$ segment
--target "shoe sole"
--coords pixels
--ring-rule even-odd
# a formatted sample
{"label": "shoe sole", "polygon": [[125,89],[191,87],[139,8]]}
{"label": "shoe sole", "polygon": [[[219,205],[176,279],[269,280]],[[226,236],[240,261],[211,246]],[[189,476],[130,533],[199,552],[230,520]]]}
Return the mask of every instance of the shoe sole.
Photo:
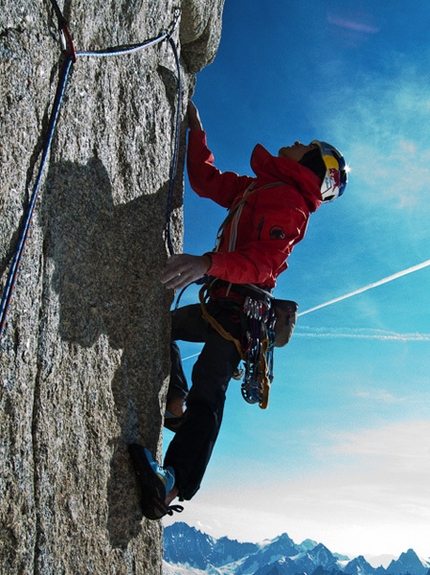
{"label": "shoe sole", "polygon": [[146,456],[144,448],[140,445],[132,443],[129,447],[129,451],[133,464],[141,489],[141,508],[144,516],[149,519],[155,520],[160,519],[169,512],[164,503],[165,495],[165,486],[162,480],[156,474],[153,470]]}

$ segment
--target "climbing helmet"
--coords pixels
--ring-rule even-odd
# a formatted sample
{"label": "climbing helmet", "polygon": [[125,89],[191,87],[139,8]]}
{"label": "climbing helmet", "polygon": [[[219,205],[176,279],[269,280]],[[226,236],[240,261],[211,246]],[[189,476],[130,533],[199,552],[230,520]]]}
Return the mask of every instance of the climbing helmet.
{"label": "climbing helmet", "polygon": [[340,151],[333,146],[323,141],[313,140],[311,144],[317,145],[321,153],[322,158],[326,168],[326,172],[321,185],[321,194],[324,202],[334,201],[338,197],[342,195],[346,186],[348,178],[348,167],[344,158]]}

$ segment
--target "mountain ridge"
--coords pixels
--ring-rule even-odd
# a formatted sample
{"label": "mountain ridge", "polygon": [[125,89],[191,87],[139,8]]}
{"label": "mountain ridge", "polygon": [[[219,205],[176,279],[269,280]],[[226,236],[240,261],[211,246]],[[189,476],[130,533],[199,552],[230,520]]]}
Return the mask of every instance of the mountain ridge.
{"label": "mountain ridge", "polygon": [[324,544],[308,539],[299,544],[295,543],[286,533],[261,543],[247,543],[224,537],[217,539],[198,530],[181,521],[164,528],[164,548],[163,575],[430,575],[430,560],[421,559],[413,549],[409,549],[397,558],[392,560],[387,567],[373,567],[363,555],[352,557],[330,551]]}

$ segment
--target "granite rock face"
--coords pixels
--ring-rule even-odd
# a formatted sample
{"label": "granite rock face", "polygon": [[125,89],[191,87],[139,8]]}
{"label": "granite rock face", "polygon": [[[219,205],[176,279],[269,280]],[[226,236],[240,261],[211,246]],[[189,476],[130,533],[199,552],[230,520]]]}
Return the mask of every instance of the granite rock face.
{"label": "granite rock face", "polygon": [[[169,211],[169,182],[174,148],[178,73],[170,43],[166,40],[138,52],[106,58],[81,57],[72,65],[4,331],[0,344],[0,572],[5,574],[161,574],[162,536],[160,523],[143,520],[139,507],[139,493],[126,445],[137,440],[159,454],[169,358],[169,309],[172,297],[157,280],[167,256],[166,218]],[[7,0],[0,5],[0,164],[0,286],[2,293],[38,171],[48,122],[64,57],[61,53],[56,13],[49,1]],[[176,252],[181,251],[183,171],[186,127],[185,110],[199,70],[214,59],[220,38],[223,0],[115,0],[109,3],[60,0],[59,6],[65,16],[77,52],[143,42],[168,30],[174,19],[174,7],[182,9],[172,37],[180,55],[183,94],[178,167],[171,204],[171,239]]]}

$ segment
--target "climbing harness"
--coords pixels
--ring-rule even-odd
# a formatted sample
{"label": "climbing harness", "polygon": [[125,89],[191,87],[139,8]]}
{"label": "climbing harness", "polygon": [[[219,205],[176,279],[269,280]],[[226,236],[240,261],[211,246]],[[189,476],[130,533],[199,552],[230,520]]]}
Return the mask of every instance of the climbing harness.
{"label": "climbing harness", "polygon": [[206,305],[210,295],[210,284],[206,284],[202,286],[199,292],[199,297],[202,313],[203,319],[207,321],[221,336],[228,340],[233,342],[242,360],[245,357],[242,349],[241,342],[224,329],[220,323],[208,312]]}
{"label": "climbing harness", "polygon": [[[251,404],[258,403],[261,409],[266,409],[268,405],[269,393],[273,379],[274,351],[275,346],[281,347],[289,341],[296,321],[297,303],[287,300],[276,300],[270,292],[252,284],[236,285],[213,278],[211,282],[206,278],[206,282],[200,290],[199,295],[203,318],[224,338],[234,343],[244,364],[244,369],[240,369],[233,375],[234,379],[242,379],[241,392],[244,399]],[[239,295],[246,323],[245,336],[245,341],[241,342],[235,338],[220,325],[209,313],[206,306],[207,301],[211,296],[211,292],[214,296],[221,285],[223,290],[223,297],[231,297],[235,295]],[[218,251],[227,226],[231,222],[228,241],[228,252],[234,251],[236,242],[238,226],[242,211],[250,195],[261,189],[271,188],[282,184],[282,182],[276,182],[257,188],[253,182],[245,191],[241,199],[232,207],[227,216],[218,229],[216,245],[213,251]]]}
{"label": "climbing harness", "polygon": [[244,399],[250,404],[258,403],[261,409],[267,409],[271,383],[273,379],[273,355],[275,344],[275,333],[276,317],[271,302],[271,298],[258,293],[252,286],[246,286],[230,285],[230,296],[245,294],[241,310],[243,314],[246,327],[244,341],[240,341],[227,331],[223,327],[209,312],[206,305],[217,285],[225,283],[215,278],[211,283],[207,283],[199,290],[199,298],[202,311],[202,317],[225,339],[233,342],[244,364],[244,369],[240,369],[233,376],[234,380],[244,378],[241,387],[241,392]]}
{"label": "climbing harness", "polygon": [[[258,403],[261,409],[266,409],[268,405],[268,400],[271,383],[273,379],[273,356],[275,337],[274,331],[276,320],[271,304],[273,296],[268,292],[256,286],[247,286],[251,289],[250,293],[244,286],[246,294],[242,310],[247,320],[246,341],[244,348],[241,342],[235,341],[236,346],[240,351],[241,358],[244,362],[245,368],[238,371],[233,377],[237,379],[244,377],[241,387],[242,396],[249,403]],[[256,187],[254,181],[245,191],[242,197],[230,211],[218,230],[215,251],[219,249],[222,237],[227,225],[231,222],[230,232],[228,240],[228,252],[234,251],[236,245],[238,224],[244,207],[250,195],[260,189],[273,187],[283,184],[279,182],[272,183],[262,187]],[[249,294],[258,292],[258,299]],[[227,295],[232,288],[231,283],[227,290]],[[222,334],[216,326],[211,324]],[[203,309],[202,298],[201,303]]]}
{"label": "climbing harness", "polygon": [[248,347],[245,356],[245,369],[243,382],[241,388],[243,398],[250,404],[259,403],[260,408],[267,409],[271,384],[273,380],[273,360],[275,340],[275,333],[276,317],[270,300],[262,302],[247,295],[243,308],[249,322],[249,329],[246,334]]}
{"label": "climbing harness", "polygon": [[171,229],[172,202],[175,178],[177,170],[179,153],[179,138],[182,97],[182,85],[180,64],[178,51],[172,36],[177,25],[181,11],[178,7],[174,9],[174,17],[169,29],[155,38],[147,40],[141,43],[107,48],[102,50],[90,51],[76,51],[67,21],[61,11],[56,0],[51,0],[52,7],[57,17],[59,30],[60,42],[64,59],[59,77],[57,88],[44,141],[40,164],[23,222],[15,252],[13,256],[0,306],[0,342],[3,333],[23,253],[28,236],[38,197],[42,178],[51,146],[71,67],[81,57],[102,57],[117,56],[132,53],[165,41],[168,41],[173,53],[177,70],[177,106],[175,123],[173,156],[170,171],[166,218],[166,233],[168,248],[171,256],[174,252]]}

